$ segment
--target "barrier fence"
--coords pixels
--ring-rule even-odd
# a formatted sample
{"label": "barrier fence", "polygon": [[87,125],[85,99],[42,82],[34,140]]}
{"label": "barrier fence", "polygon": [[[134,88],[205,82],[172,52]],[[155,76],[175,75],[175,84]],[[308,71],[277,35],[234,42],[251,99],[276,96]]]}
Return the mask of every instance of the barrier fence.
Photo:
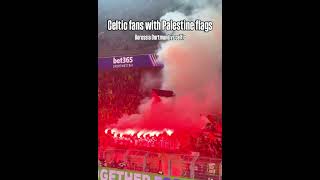
{"label": "barrier fence", "polygon": [[222,163],[221,159],[218,159],[200,156],[199,153],[192,153],[191,155],[181,154],[156,153],[152,152],[137,150],[113,149],[108,149],[100,152],[99,157],[99,168],[114,168],[119,170],[130,171],[134,171],[142,173],[149,173],[166,176],[167,177],[177,177],[173,179],[181,179],[212,180],[222,180]]}

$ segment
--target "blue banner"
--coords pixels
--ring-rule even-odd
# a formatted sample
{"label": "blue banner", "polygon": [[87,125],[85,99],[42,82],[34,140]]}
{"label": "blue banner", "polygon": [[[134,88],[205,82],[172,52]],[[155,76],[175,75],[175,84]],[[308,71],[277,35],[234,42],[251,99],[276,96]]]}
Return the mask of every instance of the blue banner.
{"label": "blue banner", "polygon": [[134,68],[153,67],[163,67],[163,65],[159,60],[155,54],[145,54],[145,55],[125,56],[124,56],[102,57],[98,58],[98,62],[99,70],[110,70],[120,68]]}

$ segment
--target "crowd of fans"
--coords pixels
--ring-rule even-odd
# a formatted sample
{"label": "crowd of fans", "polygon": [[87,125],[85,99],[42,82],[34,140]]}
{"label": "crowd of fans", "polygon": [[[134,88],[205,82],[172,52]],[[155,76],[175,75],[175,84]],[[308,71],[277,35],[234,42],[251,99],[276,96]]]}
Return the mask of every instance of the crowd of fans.
{"label": "crowd of fans", "polygon": [[[130,160],[125,161],[121,160],[112,160],[108,162],[105,160],[100,160],[99,162],[99,166],[104,167],[115,168],[119,169],[123,169],[139,171],[145,171],[143,172],[150,173],[156,173],[162,175],[163,175],[163,171],[162,173],[161,168],[159,165],[159,162],[154,163],[148,162],[146,165],[145,169],[143,170],[142,163],[130,162]],[[183,174],[188,174],[187,172]],[[153,164],[157,164],[156,166]]]}
{"label": "crowd of fans", "polygon": [[[99,46],[99,56],[110,56],[117,55],[117,52],[122,52],[123,55],[125,51],[127,55],[130,50],[130,54],[144,54],[147,52],[154,52],[157,48],[158,50],[158,42],[154,41],[137,41],[134,39],[137,32],[131,31],[133,32],[124,31],[126,32],[101,32],[98,34]],[[154,34],[160,34],[158,33],[150,31],[146,32],[139,32],[139,34],[146,35],[153,33]]]}
{"label": "crowd of fans", "polygon": [[[99,133],[102,139],[105,131],[106,126],[114,123],[125,114],[129,115],[132,114],[137,113],[137,108],[141,101],[148,93],[141,85],[141,78],[144,73],[152,73],[157,74],[160,70],[156,68],[152,69],[138,68],[123,68],[110,71],[99,72],[98,83],[99,84],[98,91],[98,111]],[[104,143],[104,141],[102,140],[98,143]]]}
{"label": "crowd of fans", "polygon": [[109,133],[105,135],[108,142],[108,146],[111,147],[117,147],[123,149],[141,149],[152,152],[160,152],[158,153],[167,152],[175,152],[173,153],[182,152],[184,151],[178,151],[180,150],[180,146],[179,139],[176,137],[170,137],[165,134],[164,134],[157,136],[153,136],[151,137],[148,135],[144,137],[137,138],[137,136],[125,135],[121,137],[117,136],[118,137],[114,137],[113,134]]}
{"label": "crowd of fans", "polygon": [[98,101],[100,116],[101,120],[105,121],[108,123],[113,123],[117,121],[123,114],[132,114],[137,113],[137,108],[141,101],[144,97],[146,91],[142,88],[141,83],[141,78],[144,73],[152,71],[153,73],[157,73],[160,69],[141,69],[131,68],[125,69],[118,69],[111,71],[102,72],[99,76]]}
{"label": "crowd of fans", "polygon": [[[105,144],[107,143],[106,139],[107,137],[104,132],[108,125],[115,123],[125,114],[132,114],[137,113],[138,106],[143,98],[147,96],[150,96],[141,85],[141,80],[144,73],[148,72],[159,73],[160,69],[129,68],[123,68],[110,71],[100,72],[99,75],[98,102],[99,135],[100,133],[99,144],[102,148],[112,144]],[[210,121],[199,136],[190,139],[192,145],[191,149],[199,153],[203,156],[213,156],[217,158],[222,158],[221,127],[221,116],[211,116]],[[120,139],[116,142],[121,146],[121,141],[123,145],[128,145],[126,139]],[[144,146],[144,141],[140,143],[139,147],[145,148],[149,145]],[[154,149],[152,144],[151,142],[149,148]],[[131,144],[137,144],[133,140]]]}
{"label": "crowd of fans", "polygon": [[[164,0],[160,1],[150,0],[141,1],[144,7],[142,11],[139,2],[133,1],[131,5],[115,7],[113,4],[108,4],[102,0],[98,0],[99,4],[98,40],[99,57],[116,56],[126,54],[143,54],[154,53],[158,48],[158,41],[134,41],[134,34],[139,34],[143,35],[150,34],[159,34],[162,32],[150,31],[106,31],[107,19],[120,19],[129,20],[128,17],[134,21],[138,20],[143,21],[154,19],[159,19],[164,13],[168,11],[166,3],[172,4],[172,0]],[[141,78],[143,73],[151,71],[158,74],[159,69],[143,69],[129,68],[127,69],[118,69],[110,71],[99,72],[98,103],[99,135],[99,147],[103,152],[103,147],[111,146],[109,145],[104,132],[106,126],[116,122],[124,114],[129,114],[137,113],[137,108],[143,98],[149,95],[145,90],[141,88]],[[221,131],[221,119],[216,118],[216,120],[208,123],[201,135],[190,140],[194,150],[204,156],[208,156],[218,158],[222,158]],[[121,169],[142,170],[141,163],[137,163],[129,160],[116,160],[106,161],[106,159],[100,159],[100,166],[111,167]],[[158,161],[149,161],[143,171],[163,174],[157,162]],[[183,170],[181,176],[188,177],[190,174],[189,164]],[[145,145],[142,149],[146,149]]]}
{"label": "crowd of fans", "polygon": [[215,121],[207,124],[207,126],[202,133],[195,141],[195,148],[201,155],[208,156],[212,156],[212,155],[217,158],[222,158],[222,148],[221,129],[221,121]]}

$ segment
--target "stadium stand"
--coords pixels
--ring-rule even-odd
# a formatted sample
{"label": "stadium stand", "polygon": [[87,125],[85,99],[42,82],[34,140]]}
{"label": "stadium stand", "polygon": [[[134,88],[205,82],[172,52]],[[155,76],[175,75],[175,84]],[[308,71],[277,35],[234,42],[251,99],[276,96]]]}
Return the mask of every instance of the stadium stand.
{"label": "stadium stand", "polygon": [[[112,148],[111,140],[113,136],[106,136],[104,131],[107,124],[114,123],[124,114],[132,114],[137,112],[137,108],[141,100],[150,95],[151,92],[143,91],[140,84],[143,73],[151,73],[158,74],[162,70],[155,68],[151,69],[141,68],[123,68],[110,71],[99,72],[98,104],[99,110],[99,162],[100,166],[114,168],[139,171],[184,177],[199,179],[216,179],[221,178],[221,174],[218,174],[222,156],[221,147],[221,138],[215,138],[221,135],[221,120],[219,116],[215,117],[210,117],[211,122],[207,124],[201,135],[193,140],[195,151],[199,153],[198,155],[182,154],[176,154],[181,152],[171,153],[155,151],[142,146],[134,150],[116,147]],[[209,167],[213,164],[214,168]]]}

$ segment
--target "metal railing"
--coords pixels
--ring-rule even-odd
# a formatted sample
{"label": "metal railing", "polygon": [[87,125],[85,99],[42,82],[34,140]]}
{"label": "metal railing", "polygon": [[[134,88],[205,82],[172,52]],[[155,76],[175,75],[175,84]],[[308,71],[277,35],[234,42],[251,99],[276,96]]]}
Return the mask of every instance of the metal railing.
{"label": "metal railing", "polygon": [[163,153],[157,153],[145,151],[137,150],[113,149],[109,149],[104,151],[99,154],[99,162],[100,166],[116,168],[146,172],[154,173],[158,173],[162,172],[164,175],[171,176],[182,177],[200,180],[222,180],[222,163],[221,159],[218,159],[206,157],[201,157],[198,153],[194,153],[190,155],[183,154]]}

